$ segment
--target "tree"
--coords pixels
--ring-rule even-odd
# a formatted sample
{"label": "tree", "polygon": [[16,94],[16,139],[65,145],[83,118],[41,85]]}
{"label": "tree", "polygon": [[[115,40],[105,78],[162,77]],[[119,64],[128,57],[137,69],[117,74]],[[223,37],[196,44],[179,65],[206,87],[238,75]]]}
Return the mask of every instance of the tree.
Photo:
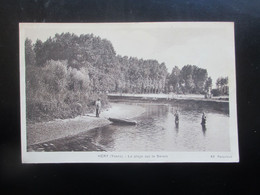
{"label": "tree", "polygon": [[89,89],[90,80],[89,77],[87,69],[85,68],[84,67],[79,70],[78,70],[75,68],[73,68],[69,67],[68,72],[68,86],[69,90],[76,91],[85,91]]}
{"label": "tree", "polygon": [[25,60],[26,66],[34,66],[35,64],[35,53],[33,49],[32,42],[30,39],[26,38],[25,43]]}
{"label": "tree", "polygon": [[221,95],[227,95],[229,94],[228,81],[228,77],[219,77],[216,82],[217,89],[218,89]]}
{"label": "tree", "polygon": [[193,75],[193,79],[196,87],[195,88],[195,93],[200,93],[200,94],[204,93],[205,85],[205,83],[208,77],[207,71],[206,69],[198,68],[196,65],[194,68]]}
{"label": "tree", "polygon": [[50,93],[54,95],[56,95],[56,94],[66,90],[67,82],[67,61],[59,61],[49,60],[51,61],[47,61],[42,70],[42,76],[44,88],[45,86],[47,90],[46,93]]}
{"label": "tree", "polygon": [[180,84],[183,92],[188,93],[204,93],[205,83],[208,77],[207,70],[205,69],[200,68],[195,65],[186,65],[181,69],[180,76]]}
{"label": "tree", "polygon": [[180,75],[180,69],[176,66],[174,67],[173,68],[171,74],[169,76],[168,84],[171,85],[174,92],[179,93],[179,89]]}
{"label": "tree", "polygon": [[34,49],[36,57],[36,65],[39,66],[43,66],[43,65],[46,61],[45,56],[47,55],[44,52],[44,46],[42,42],[42,41],[37,39],[35,44]]}
{"label": "tree", "polygon": [[160,63],[156,60],[152,59],[139,59],[135,57],[122,56],[117,55],[111,42],[108,40],[97,37],[92,34],[83,34],[79,36],[71,33],[61,33],[49,38],[43,42],[38,39],[33,46],[30,40],[25,41],[26,64],[27,100],[28,106],[38,114],[27,116],[30,117],[48,115],[55,117],[69,117],[74,116],[73,105],[75,103],[79,104],[83,111],[90,110],[93,102],[98,96],[102,96],[102,101],[106,103],[106,92],[156,93],[167,92],[170,90],[179,93],[182,91],[188,93],[201,93],[210,82],[207,79],[207,71],[194,65],[186,65],[180,70],[176,65],[169,75],[165,63]]}
{"label": "tree", "polygon": [[205,89],[203,89],[207,92],[211,92],[210,91],[212,87],[212,81],[211,77],[207,77],[209,78],[207,79],[205,85]]}
{"label": "tree", "polygon": [[183,84],[182,87],[182,91],[186,93],[192,93],[194,91],[195,85],[193,78],[193,74],[194,66],[190,65],[188,65],[184,66],[181,70],[180,79],[181,77],[181,83]]}

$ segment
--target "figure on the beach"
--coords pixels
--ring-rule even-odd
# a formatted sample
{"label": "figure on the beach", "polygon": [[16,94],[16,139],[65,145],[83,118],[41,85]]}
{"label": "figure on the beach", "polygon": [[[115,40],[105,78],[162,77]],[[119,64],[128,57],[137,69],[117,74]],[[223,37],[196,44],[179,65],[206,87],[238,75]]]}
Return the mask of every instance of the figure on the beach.
{"label": "figure on the beach", "polygon": [[175,123],[177,127],[179,124],[179,114],[177,110],[176,110],[174,115],[175,117]]}
{"label": "figure on the beach", "polygon": [[206,116],[204,112],[203,111],[202,118],[201,125],[206,125]]}
{"label": "figure on the beach", "polygon": [[96,108],[96,117],[99,117],[101,110],[101,102],[99,97],[95,104]]}

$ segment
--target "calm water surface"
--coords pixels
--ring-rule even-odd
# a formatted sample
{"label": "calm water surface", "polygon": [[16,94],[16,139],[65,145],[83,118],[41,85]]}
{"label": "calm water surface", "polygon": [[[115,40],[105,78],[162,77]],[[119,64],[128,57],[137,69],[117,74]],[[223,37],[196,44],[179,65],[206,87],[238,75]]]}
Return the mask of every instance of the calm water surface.
{"label": "calm water surface", "polygon": [[[109,125],[101,128],[97,128],[78,135],[71,138],[66,138],[65,145],[64,144],[64,139],[57,140],[53,143],[58,151],[66,150],[83,151],[81,150],[90,151],[230,151],[229,140],[229,114],[223,111],[218,111],[211,107],[207,107],[196,103],[183,105],[169,104],[141,103],[131,103],[145,107],[146,111],[134,120],[139,123],[135,126]],[[176,109],[179,111],[179,125],[177,128],[174,121],[174,113]],[[202,112],[205,112],[207,117],[207,123],[205,127],[202,127],[201,122]]]}
{"label": "calm water surface", "polygon": [[[207,112],[207,110],[201,109],[195,111],[189,108],[176,108],[172,105],[167,105],[141,104],[146,108],[146,112],[135,120],[139,123],[135,126],[110,125],[103,128],[94,129],[84,135],[91,136],[95,144],[103,148],[107,151],[229,151],[229,117],[226,113],[212,112]],[[180,120],[179,125],[177,128],[174,121],[174,113],[176,109],[179,109]],[[207,116],[207,123],[205,127],[202,127],[201,122],[202,111],[205,111]]]}

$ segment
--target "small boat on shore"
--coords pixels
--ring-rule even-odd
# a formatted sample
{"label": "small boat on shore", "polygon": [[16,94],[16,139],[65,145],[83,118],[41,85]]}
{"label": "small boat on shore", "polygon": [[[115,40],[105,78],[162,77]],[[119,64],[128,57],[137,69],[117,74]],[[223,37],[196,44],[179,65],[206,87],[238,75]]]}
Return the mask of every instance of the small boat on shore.
{"label": "small boat on shore", "polygon": [[133,120],[125,119],[111,118],[109,118],[107,119],[114,123],[125,125],[136,125],[137,123],[137,122]]}

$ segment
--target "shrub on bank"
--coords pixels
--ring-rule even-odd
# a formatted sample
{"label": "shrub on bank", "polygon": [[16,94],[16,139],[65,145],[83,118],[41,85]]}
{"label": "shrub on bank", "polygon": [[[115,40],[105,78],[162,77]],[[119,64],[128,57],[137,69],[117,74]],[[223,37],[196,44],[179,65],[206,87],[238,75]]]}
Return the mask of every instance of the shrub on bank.
{"label": "shrub on bank", "polygon": [[217,89],[212,89],[211,92],[214,97],[222,95],[221,94],[221,92]]}
{"label": "shrub on bank", "polygon": [[91,112],[94,112],[95,102],[97,98],[101,98],[103,107],[108,103],[107,97],[105,93],[92,92],[89,87],[90,82],[86,68],[77,69],[68,67],[67,61],[59,61],[49,60],[43,67],[31,66],[27,66],[26,89],[26,106],[27,120],[31,122],[50,121],[48,120],[71,118]]}

